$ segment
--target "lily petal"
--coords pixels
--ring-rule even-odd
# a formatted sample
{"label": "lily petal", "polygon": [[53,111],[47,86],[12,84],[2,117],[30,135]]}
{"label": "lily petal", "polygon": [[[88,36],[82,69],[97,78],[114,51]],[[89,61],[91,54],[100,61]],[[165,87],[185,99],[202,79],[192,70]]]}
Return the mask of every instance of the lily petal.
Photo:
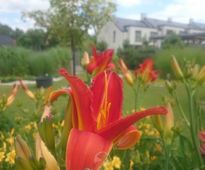
{"label": "lily petal", "polygon": [[48,99],[49,102],[52,103],[58,99],[58,97],[60,97],[62,95],[66,94],[70,94],[70,89],[66,88],[68,89],[62,89],[51,92]]}
{"label": "lily petal", "polygon": [[92,94],[90,90],[84,82],[78,78],[69,74],[66,69],[62,68],[63,69],[60,69],[59,73],[67,79],[70,84],[72,91],[73,96],[76,106],[77,113],[78,117],[79,129],[82,130],[87,130],[92,131],[93,127],[93,121],[91,113],[92,113],[92,107],[91,109],[92,99]]}
{"label": "lily petal", "polygon": [[137,130],[137,128],[136,127],[132,125],[133,126],[131,126],[125,130],[121,135],[120,133],[120,137],[119,137],[114,141],[116,142],[114,142],[118,149],[126,149],[130,148],[136,144],[136,142],[138,142],[141,136],[141,132]]}
{"label": "lily petal", "polygon": [[205,144],[201,144],[200,149],[201,154],[204,156],[205,154]]}
{"label": "lily petal", "polygon": [[96,61],[94,57],[95,56],[92,56],[89,63],[86,67],[87,72],[90,74],[92,74],[92,72],[96,69],[97,65]]}
{"label": "lily petal", "polygon": [[80,131],[76,129],[72,129],[70,133],[67,145],[66,160],[66,170],[83,170],[87,169],[98,170],[109,153],[111,149],[112,145],[112,141],[107,140],[96,134],[91,132],[85,131]]}
{"label": "lily petal", "polygon": [[109,140],[114,140],[123,130],[127,128],[134,123],[139,120],[147,116],[154,115],[162,114],[162,115],[167,113],[167,109],[164,107],[153,107],[155,108],[148,109],[140,112],[136,112],[124,118],[118,120],[110,124],[104,128],[98,131],[97,134],[98,134],[104,138],[108,139]]}
{"label": "lily petal", "polygon": [[203,142],[205,142],[205,131],[201,131],[199,134],[199,139]]}
{"label": "lily petal", "polygon": [[93,104],[93,117],[96,121],[99,115],[100,114],[104,114],[106,121],[105,123],[107,124],[114,121],[119,119],[121,116],[120,111],[121,113],[122,105],[122,101],[123,97],[122,92],[122,82],[121,80],[116,73],[107,71],[100,74],[93,80],[93,83],[91,87],[91,91],[93,92],[93,99],[94,97]]}
{"label": "lily petal", "polygon": [[114,52],[113,49],[109,49],[101,53],[102,56],[98,57],[96,63],[97,61],[97,67],[95,71],[95,75],[99,74],[100,73],[106,69],[108,66],[110,62],[111,64],[112,57]]}

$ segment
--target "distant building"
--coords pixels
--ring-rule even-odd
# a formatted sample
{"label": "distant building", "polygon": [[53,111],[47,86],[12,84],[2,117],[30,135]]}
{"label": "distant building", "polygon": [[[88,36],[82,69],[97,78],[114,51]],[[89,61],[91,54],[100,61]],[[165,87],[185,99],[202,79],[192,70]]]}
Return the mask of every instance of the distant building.
{"label": "distant building", "polygon": [[108,45],[108,47],[116,49],[120,47],[122,47],[124,41],[127,40],[131,45],[136,46],[141,46],[145,41],[149,43],[149,45],[153,45],[159,47],[161,46],[161,43],[163,39],[164,38],[171,33],[175,33],[176,34],[185,36],[186,35],[192,35],[200,33],[205,33],[205,24],[194,22],[191,18],[189,23],[187,24],[172,21],[171,17],[166,20],[161,20],[157,19],[149,18],[144,14],[141,14],[141,19],[139,20],[127,19],[115,17],[113,20],[105,24],[100,31],[100,32],[97,38],[98,41],[105,41]]}
{"label": "distant building", "polygon": [[0,46],[15,46],[16,44],[16,40],[10,37],[11,36],[4,35],[0,35]]}

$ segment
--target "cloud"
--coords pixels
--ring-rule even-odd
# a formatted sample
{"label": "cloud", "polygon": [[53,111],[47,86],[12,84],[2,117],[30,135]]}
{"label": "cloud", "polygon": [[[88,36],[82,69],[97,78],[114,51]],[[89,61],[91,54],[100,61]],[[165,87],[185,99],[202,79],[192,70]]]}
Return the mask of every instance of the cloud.
{"label": "cloud", "polygon": [[170,17],[174,20],[182,22],[188,22],[189,18],[192,18],[197,21],[204,22],[205,22],[205,18],[203,14],[204,12],[205,1],[195,0],[175,0],[170,4],[165,7],[165,8],[158,12],[151,13],[150,15],[159,18],[165,18]]}
{"label": "cloud", "polygon": [[49,1],[47,0],[7,0],[9,1],[4,0],[0,0],[1,5],[0,7],[0,11],[1,13],[18,12],[34,10],[39,9],[39,10],[43,10],[48,9],[49,5]]}

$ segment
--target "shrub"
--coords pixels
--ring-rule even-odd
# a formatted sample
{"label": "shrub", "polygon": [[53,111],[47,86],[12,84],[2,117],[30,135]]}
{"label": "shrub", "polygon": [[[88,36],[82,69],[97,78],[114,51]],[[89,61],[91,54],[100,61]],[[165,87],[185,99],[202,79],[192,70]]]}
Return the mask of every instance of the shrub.
{"label": "shrub", "polygon": [[106,42],[105,41],[101,41],[97,43],[96,46],[97,50],[102,51],[106,50],[108,46]]}
{"label": "shrub", "polygon": [[117,55],[120,57],[122,57],[130,69],[135,69],[137,65],[139,65],[144,59],[148,57],[152,57],[155,54],[156,50],[155,48],[147,46],[139,47],[139,48],[131,46],[128,42],[125,41],[123,45],[123,48],[119,48],[117,52]]}
{"label": "shrub", "polygon": [[39,52],[34,51],[23,48],[16,47],[16,48],[3,47],[1,48],[0,49],[0,77],[10,76],[11,77],[19,76],[23,77],[30,76],[28,75],[36,76],[48,73],[49,74],[56,74],[58,69],[63,66],[68,67],[70,54],[68,49],[57,47],[59,48],[53,48],[45,51]]}
{"label": "shrub", "polygon": [[166,49],[175,48],[180,48],[184,47],[184,44],[180,37],[174,33],[170,33],[172,34],[168,35],[162,43],[162,48]]}
{"label": "shrub", "polygon": [[185,47],[181,49],[172,48],[168,49],[162,49],[160,50],[156,53],[154,58],[156,67],[160,72],[160,74],[162,77],[166,77],[167,75],[171,73],[172,76],[172,72],[170,64],[170,60],[173,54],[176,58],[177,58],[178,62],[182,64],[182,65],[188,60],[192,62],[193,63],[199,63],[200,65],[204,65],[205,63],[205,49],[204,49],[200,47]]}

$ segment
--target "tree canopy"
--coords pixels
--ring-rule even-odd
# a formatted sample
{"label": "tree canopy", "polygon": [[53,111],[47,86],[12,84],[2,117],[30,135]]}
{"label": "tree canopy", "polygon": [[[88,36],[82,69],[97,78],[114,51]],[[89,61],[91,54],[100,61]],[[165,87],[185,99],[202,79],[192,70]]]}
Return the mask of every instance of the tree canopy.
{"label": "tree canopy", "polygon": [[[76,49],[82,45],[83,39],[88,33],[88,30],[92,29],[96,35],[98,33],[100,28],[109,20],[112,18],[112,15],[116,8],[115,4],[110,0],[50,0],[50,6],[48,10],[44,11],[39,10],[26,13],[25,15],[33,19],[36,25],[47,30],[49,35],[52,37],[53,36],[58,39],[58,40],[62,45],[70,47],[72,52],[74,65],[75,65],[75,53]],[[75,70],[72,71],[75,73]]]}

